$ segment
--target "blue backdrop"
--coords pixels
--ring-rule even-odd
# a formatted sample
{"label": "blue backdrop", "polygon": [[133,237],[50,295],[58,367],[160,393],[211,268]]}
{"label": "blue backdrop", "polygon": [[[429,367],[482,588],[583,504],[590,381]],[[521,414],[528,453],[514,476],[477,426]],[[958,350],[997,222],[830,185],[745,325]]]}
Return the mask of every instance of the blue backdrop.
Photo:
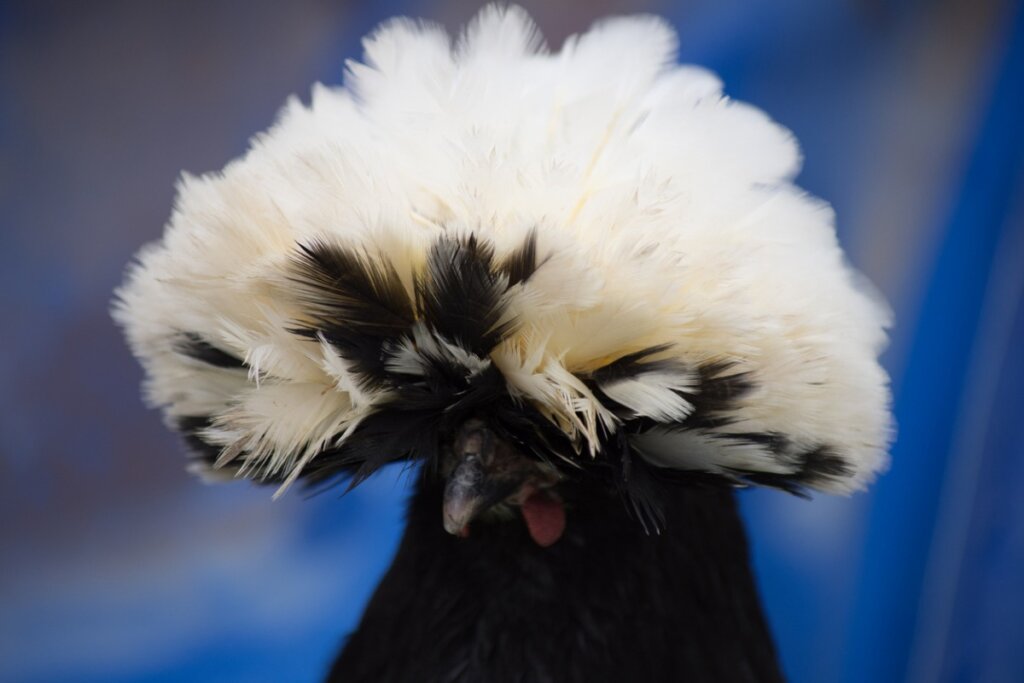
{"label": "blue backdrop", "polygon": [[[307,95],[312,81],[339,82],[344,59],[359,57],[358,39],[384,17],[412,13],[457,27],[480,6],[471,0],[346,3],[259,0],[242,4],[0,2],[0,523],[0,681],[316,681],[388,563],[397,541],[406,482],[396,471],[377,477],[347,496],[289,497],[271,504],[270,492],[240,484],[206,488],[182,473],[181,445],[138,400],[141,375],[106,311],[130,255],[162,232],[177,173],[216,170],[245,149],[247,138],[268,126],[287,94]],[[787,672],[792,681],[1021,681],[1024,673],[1024,504],[1017,490],[1024,478],[1024,189],[1024,4],[1018,0],[785,0],[524,2],[554,44],[602,14],[649,10],[667,16],[681,31],[681,58],[719,71],[731,96],[753,102],[796,133],[807,159],[799,184],[834,204],[848,256],[882,289],[898,320],[884,361],[893,375],[898,432],[891,469],[867,495],[804,501],[773,492],[746,492],[742,498],[765,600]]]}

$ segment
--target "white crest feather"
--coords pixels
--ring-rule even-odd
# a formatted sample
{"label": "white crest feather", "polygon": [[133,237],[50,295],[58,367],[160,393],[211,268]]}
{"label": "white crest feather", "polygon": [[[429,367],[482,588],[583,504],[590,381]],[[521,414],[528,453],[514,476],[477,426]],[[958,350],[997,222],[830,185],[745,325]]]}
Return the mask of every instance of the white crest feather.
{"label": "white crest feather", "polygon": [[[300,246],[322,239],[390,259],[409,292],[433,241],[445,234],[472,234],[494,246],[499,261],[536,229],[539,267],[532,277],[507,293],[515,331],[484,359],[426,333],[407,341],[392,363],[413,372],[427,347],[472,369],[494,363],[516,398],[530,403],[571,437],[582,456],[620,421],[584,380],[591,372],[641,348],[670,344],[665,356],[690,369],[718,359],[741,366],[754,389],[736,400],[728,419],[750,431],[781,435],[804,448],[828,443],[849,470],[813,484],[828,491],[861,489],[885,464],[890,431],[888,379],[876,360],[886,338],[887,312],[859,287],[836,242],[831,209],[791,184],[801,160],[794,137],[758,109],[723,97],[719,79],[701,68],[675,65],[675,33],[661,20],[646,16],[607,20],[550,53],[523,9],[488,7],[455,42],[436,26],[403,20],[386,23],[366,40],[365,64],[350,63],[345,87],[316,86],[310,107],[291,99],[273,129],[255,139],[249,153],[219,173],[181,179],[175,210],[161,242],[143,249],[118,296],[115,313],[147,371],[147,394],[172,420],[209,418],[203,437],[229,455],[246,451],[249,474],[294,478],[321,445],[338,442],[372,407],[384,390],[360,385],[328,340],[293,334],[294,306],[281,292],[281,270]],[[639,451],[658,465],[693,469],[777,473],[795,467],[789,455],[713,432],[651,433],[635,441]],[[696,375],[652,372],[604,386],[606,396],[637,413],[658,420],[685,420],[700,401]],[[212,367],[175,351],[174,341],[186,333],[248,363],[248,369]]]}
{"label": "white crest feather", "polygon": [[693,405],[680,394],[699,391],[699,380],[692,372],[682,371],[677,373],[661,371],[644,373],[632,378],[621,379],[600,385],[602,392],[615,401],[633,411],[638,415],[649,417],[661,422],[683,421],[693,411]]}

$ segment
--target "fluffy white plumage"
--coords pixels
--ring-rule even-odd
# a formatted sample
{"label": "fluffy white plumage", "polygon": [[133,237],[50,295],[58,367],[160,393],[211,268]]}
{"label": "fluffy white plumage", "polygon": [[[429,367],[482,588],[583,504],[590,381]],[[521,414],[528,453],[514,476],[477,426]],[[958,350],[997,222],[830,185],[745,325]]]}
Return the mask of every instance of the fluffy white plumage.
{"label": "fluffy white plumage", "polygon": [[[887,378],[875,359],[885,341],[886,311],[845,264],[834,234],[832,209],[792,185],[801,160],[795,139],[758,109],[723,97],[717,77],[697,67],[675,65],[676,34],[662,20],[648,16],[608,19],[551,53],[522,9],[483,10],[454,44],[441,28],[402,19],[386,23],[365,41],[364,63],[350,63],[344,87],[314,86],[311,106],[291,98],[274,128],[254,140],[251,151],[219,173],[181,179],[176,207],[162,241],[144,248],[120,293],[115,313],[147,371],[147,397],[172,420],[197,414],[214,416],[205,438],[229,451],[253,453],[249,467],[292,476],[324,445],[336,443],[370,411],[377,396],[354,381],[332,346],[289,333],[289,322],[301,316],[284,273],[298,246],[318,240],[388,255],[409,292],[430,245],[441,233],[474,234],[493,243],[499,256],[516,248],[536,228],[541,268],[508,294],[508,309],[521,325],[486,358],[502,371],[512,393],[532,402],[576,439],[583,459],[601,431],[616,429],[616,418],[578,377],[625,354],[668,343],[660,358],[676,358],[686,367],[721,360],[748,374],[755,386],[715,434],[652,432],[636,442],[637,451],[657,464],[685,469],[784,473],[798,466],[751,443],[733,444],[727,434],[782,434],[795,454],[825,443],[842,457],[849,471],[814,482],[815,487],[840,493],[863,487],[885,464],[890,430]],[[621,382],[604,392],[641,416],[685,418],[691,407],[678,392],[694,386],[694,376],[661,372]],[[196,334],[248,363],[249,377],[183,357],[173,346],[182,333]]]}

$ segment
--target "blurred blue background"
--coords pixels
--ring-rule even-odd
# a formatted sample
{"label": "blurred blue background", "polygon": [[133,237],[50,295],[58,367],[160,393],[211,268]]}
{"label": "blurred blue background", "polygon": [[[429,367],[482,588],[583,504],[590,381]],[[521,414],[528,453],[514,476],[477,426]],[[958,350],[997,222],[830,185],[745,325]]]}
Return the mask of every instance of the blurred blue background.
{"label": "blurred blue background", "polygon": [[[0,681],[316,681],[356,619],[396,546],[406,485],[394,472],[378,477],[346,497],[293,495],[271,504],[270,491],[239,484],[206,488],[184,474],[180,443],[139,400],[140,371],[108,317],[108,301],[134,251],[162,233],[178,173],[216,170],[245,149],[247,138],[268,126],[286,96],[340,80],[343,60],[360,56],[359,37],[394,13],[423,16],[457,29],[480,5],[462,0],[332,3],[325,0],[137,3],[125,2],[0,2]],[[796,133],[807,157],[800,184],[834,204],[849,259],[875,282],[894,307],[897,323],[884,361],[892,373],[900,432],[891,469],[867,495],[802,501],[772,491],[742,494],[765,601],[787,673],[793,681],[1023,681],[1024,666],[1024,199],[1024,3],[1014,0],[729,0],[524,2],[554,45],[603,14],[642,11],[664,14],[681,30],[681,58],[719,71],[731,96],[753,102]]]}

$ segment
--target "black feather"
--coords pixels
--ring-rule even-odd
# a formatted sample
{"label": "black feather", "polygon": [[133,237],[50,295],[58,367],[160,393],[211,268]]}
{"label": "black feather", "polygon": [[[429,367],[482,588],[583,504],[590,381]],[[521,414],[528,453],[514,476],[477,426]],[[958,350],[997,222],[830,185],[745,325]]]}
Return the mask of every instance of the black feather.
{"label": "black feather", "polygon": [[193,458],[211,466],[216,461],[221,449],[217,446],[206,441],[202,435],[203,431],[212,425],[209,416],[183,416],[175,419],[175,428],[181,435],[192,454]]}
{"label": "black feather", "polygon": [[295,296],[305,315],[305,322],[296,326],[294,332],[310,338],[324,337],[350,365],[350,369],[363,386],[379,388],[387,383],[388,377],[383,349],[389,343],[395,343],[410,333],[415,317],[412,302],[393,264],[383,256],[372,257],[340,246],[318,241],[301,247],[292,260],[288,278],[295,287]]}
{"label": "black feather", "polygon": [[727,361],[718,361],[700,365],[697,369],[699,374],[698,386],[700,390],[688,398],[694,409],[685,421],[688,428],[713,429],[730,424],[735,420],[730,414],[738,407],[738,402],[748,394],[755,386],[751,376],[745,372],[734,372],[735,364]]}
{"label": "black feather", "polygon": [[756,484],[778,488],[802,497],[809,497],[806,487],[824,484],[834,479],[846,478],[853,474],[853,470],[847,461],[830,447],[822,445],[804,451],[790,457],[796,462],[796,472],[792,474],[764,473],[745,474],[745,478]]}
{"label": "black feather", "polygon": [[852,476],[854,472],[847,460],[829,446],[820,446],[806,452],[802,455],[801,480],[808,485],[812,485],[822,483],[831,479],[840,479]]}
{"label": "black feather", "polygon": [[385,465],[403,459],[426,461],[429,467],[436,467],[442,440],[471,415],[507,412],[508,408],[500,409],[495,406],[501,402],[511,403],[503,378],[495,368],[491,368],[472,377],[461,377],[459,382],[445,385],[432,384],[425,381],[397,386],[377,404],[376,410],[363,421],[342,445],[322,450],[308,463],[303,475],[307,482],[316,485],[335,479],[349,479],[349,488],[354,487]]}
{"label": "black feather", "polygon": [[663,507],[669,533],[645,536],[605,486],[586,480],[564,486],[568,523],[561,541],[545,549],[533,542],[522,523],[501,522],[475,527],[464,540],[447,534],[441,525],[442,484],[424,471],[409,507],[407,528],[393,563],[333,667],[328,680],[349,683],[400,683],[416,681],[457,681],[583,683],[598,681],[659,681],[773,683],[783,680],[760,604],[742,526],[731,491],[721,484],[682,485]]}
{"label": "black feather", "polygon": [[499,324],[505,312],[503,297],[509,285],[509,277],[494,266],[493,247],[471,235],[463,238],[443,236],[433,244],[428,256],[426,271],[418,281],[417,299],[424,318],[431,329],[479,357],[485,357],[513,327],[509,321]]}
{"label": "black feather", "polygon": [[612,477],[629,514],[638,521],[646,534],[659,534],[665,526],[664,498],[669,492],[664,484],[664,479],[659,480],[655,472],[655,468],[633,451],[628,434],[620,430],[616,435],[614,442],[606,447],[605,453],[612,462]]}
{"label": "black feather", "polygon": [[672,344],[662,344],[645,348],[639,351],[623,356],[612,362],[594,371],[591,376],[599,385],[625,379],[635,378],[646,373],[666,371],[683,373],[687,371],[687,367],[680,361],[676,359],[648,360],[650,357],[666,351],[672,348]]}
{"label": "black feather", "polygon": [[185,332],[180,334],[174,339],[173,347],[176,352],[215,367],[230,369],[238,369],[246,367],[243,360],[216,347],[205,340],[196,332]]}
{"label": "black feather", "polygon": [[509,287],[519,284],[528,280],[538,268],[537,257],[537,236],[536,229],[532,229],[528,234],[523,244],[504,259],[501,265],[501,270],[507,277]]}

